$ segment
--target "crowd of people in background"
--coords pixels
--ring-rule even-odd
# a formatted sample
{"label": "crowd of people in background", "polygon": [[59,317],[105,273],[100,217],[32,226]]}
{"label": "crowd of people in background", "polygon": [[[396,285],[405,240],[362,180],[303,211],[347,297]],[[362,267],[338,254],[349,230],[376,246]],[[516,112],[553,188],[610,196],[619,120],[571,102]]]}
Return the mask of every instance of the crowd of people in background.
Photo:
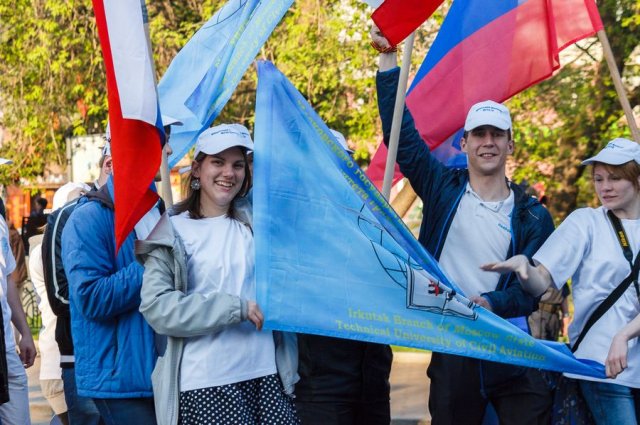
{"label": "crowd of people in background", "polygon": [[[31,238],[26,249],[16,229],[0,217],[0,301],[3,336],[0,341],[0,424],[30,424],[26,369],[33,364],[37,352],[19,296],[27,277],[24,253],[27,249],[29,276],[37,293],[44,326],[39,338],[41,390],[62,425],[177,424],[390,424],[390,376],[392,353],[388,345],[263,330],[264,316],[256,301],[254,241],[252,227],[251,167],[253,144],[249,131],[241,124],[222,124],[204,131],[197,140],[185,198],[167,211],[161,200],[149,210],[117,251],[114,234],[113,164],[108,139],[100,160],[101,176],[91,185],[69,182],[55,193],[51,215],[43,215],[48,202],[39,197],[29,218],[45,223],[44,233]],[[582,162],[590,168],[601,207],[574,210],[556,230],[545,205],[507,178],[504,165],[516,147],[510,112],[506,106],[487,99],[469,108],[460,145],[467,158],[467,168],[448,168],[435,159],[419,135],[406,107],[402,118],[397,163],[425,206],[418,240],[440,263],[445,272],[462,288],[470,300],[539,338],[553,340],[564,334],[578,357],[604,363],[607,379],[567,375],[576,380],[596,424],[636,424],[640,414],[640,349],[636,341],[640,333],[640,289],[638,285],[640,234],[640,145],[622,138],[612,140],[597,155]],[[433,424],[547,424],[552,422],[553,384],[541,370],[434,352],[426,374],[430,377],[429,409]],[[378,102],[385,144],[389,141],[399,73],[395,51],[374,27],[371,44],[381,53],[377,84]],[[180,121],[163,116],[166,135]],[[334,132],[337,141],[350,154],[344,135]],[[570,280],[573,311],[568,305]],[[571,310],[575,316],[567,331]]]}

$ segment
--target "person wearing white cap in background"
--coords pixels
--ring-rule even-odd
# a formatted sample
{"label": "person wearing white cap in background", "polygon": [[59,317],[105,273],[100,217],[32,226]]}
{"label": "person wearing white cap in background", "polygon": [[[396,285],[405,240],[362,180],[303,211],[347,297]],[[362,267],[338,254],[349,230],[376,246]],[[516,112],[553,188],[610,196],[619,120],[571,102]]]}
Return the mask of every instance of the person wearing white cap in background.
{"label": "person wearing white cap in background", "polygon": [[[41,300],[39,306],[42,311],[44,330],[40,336],[40,347],[42,359],[41,368],[41,385],[45,396],[50,402],[55,413],[58,414],[62,408],[61,404],[55,397],[59,386],[54,377],[58,371],[61,375],[66,415],[70,424],[79,423],[90,425],[97,425],[103,423],[97,407],[92,398],[78,395],[75,377],[75,363],[73,339],[71,333],[71,320],[70,316],[68,283],[62,263],[61,237],[68,219],[78,204],[79,197],[89,192],[98,190],[95,184],[91,187],[83,183],[68,182],[57,190],[53,197],[53,212],[48,216],[44,234],[33,238],[39,237],[41,241],[38,248],[32,251],[30,261],[32,280]],[[54,333],[56,354],[49,346],[50,333]],[[54,356],[58,358],[59,369],[50,364]],[[104,157],[111,162],[111,155],[108,149],[104,149]],[[45,295],[40,294],[40,283],[44,286]],[[51,324],[51,313],[56,321]]]}
{"label": "person wearing white cap in background", "polygon": [[[467,157],[468,169],[449,169],[434,157],[416,129],[410,112],[405,107],[400,133],[397,161],[402,172],[425,205],[419,237],[419,241],[439,262],[445,272],[470,300],[504,318],[511,318],[524,332],[528,331],[526,317],[537,308],[538,299],[524,291],[515,276],[484,273],[479,268],[482,264],[501,261],[516,254],[533,255],[553,230],[553,222],[546,208],[507,178],[505,173],[507,157],[513,153],[512,125],[509,109],[496,102],[488,100],[473,105],[468,112],[460,145]],[[481,424],[489,402],[493,406],[501,423],[519,425],[547,423],[550,419],[552,397],[541,371],[448,354],[434,352],[427,373],[430,379],[429,408],[433,425],[452,424]],[[389,141],[399,75],[395,50],[374,25],[371,32],[373,47],[380,51],[377,79],[378,102],[385,143]],[[434,99],[430,102],[445,102],[449,99]]]}
{"label": "person wearing white cap in background", "polygon": [[515,256],[504,262],[485,265],[484,269],[504,273],[516,272],[524,288],[535,295],[542,293],[552,284],[559,288],[571,277],[574,306],[574,320],[569,328],[570,344],[577,358],[588,359],[605,364],[608,380],[564,374],[579,381],[581,391],[597,424],[637,424],[640,417],[640,406],[637,401],[640,394],[640,346],[637,339],[640,334],[640,290],[636,271],[628,288],[583,335],[583,329],[595,310],[629,276],[640,249],[640,145],[627,139],[618,138],[611,141],[596,155],[583,161],[583,165],[590,165],[596,194],[602,206],[596,208],[580,208],[569,215],[533,257],[534,266],[525,256]]}
{"label": "person wearing white cap in background", "polygon": [[[10,248],[9,235],[9,230],[5,220],[0,215],[0,306],[2,310],[2,319],[4,334],[4,343],[7,371],[9,400],[3,399],[4,403],[0,405],[0,423],[7,424],[30,424],[28,385],[25,369],[33,365],[37,352],[26,318],[16,285],[11,276],[16,266],[15,260]],[[20,335],[17,345],[12,323]],[[0,158],[0,164],[12,164],[10,160]],[[7,395],[2,387],[2,396]],[[5,386],[4,381],[0,385]]]}
{"label": "person wearing white cap in background", "polygon": [[[391,421],[390,406],[390,387],[389,378],[393,356],[391,349],[388,345],[308,334],[298,334],[299,365],[298,370],[301,379],[296,386],[296,409],[303,425],[346,424],[388,425]],[[349,147],[343,134],[335,130],[331,129],[333,135],[347,153],[354,153]]]}
{"label": "person wearing white cap in background", "polygon": [[175,205],[170,214],[166,213],[147,239],[136,243],[136,252],[145,269],[141,294],[140,310],[157,334],[167,336],[167,343],[154,371],[154,393],[158,423],[162,425],[216,423],[230,424],[245,423],[298,424],[292,398],[293,386],[297,379],[297,352],[294,335],[261,330],[264,318],[255,300],[254,242],[251,227],[251,206],[244,198],[252,184],[246,153],[254,147],[249,133],[244,126],[236,124],[222,124],[204,131],[197,140],[186,199]]}
{"label": "person wearing white cap in background", "polygon": [[[42,250],[43,235],[37,235],[30,238],[29,274],[38,299],[38,307],[41,313],[42,321],[42,327],[39,334],[39,350],[41,358],[39,379],[42,393],[49,403],[53,411],[63,424],[69,423],[60,363],[60,351],[56,339],[57,318],[52,309],[48,299],[45,283]],[[92,189],[84,183],[69,182],[59,188],[53,196],[52,215],[68,202],[77,198]]]}

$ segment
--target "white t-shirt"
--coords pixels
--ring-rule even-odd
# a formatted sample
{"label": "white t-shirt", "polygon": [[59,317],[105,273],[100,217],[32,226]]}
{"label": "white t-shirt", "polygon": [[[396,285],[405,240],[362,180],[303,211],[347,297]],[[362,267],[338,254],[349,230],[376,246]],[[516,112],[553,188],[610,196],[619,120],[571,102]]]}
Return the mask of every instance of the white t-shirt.
{"label": "white t-shirt", "polygon": [[499,278],[499,274],[482,272],[479,267],[483,264],[505,260],[511,239],[511,217],[514,206],[514,195],[512,190],[505,200],[494,202],[483,201],[473,190],[468,183],[466,189],[462,197],[448,232],[439,261],[444,271],[464,293],[468,297],[478,296],[482,293],[495,291]]}
{"label": "white t-shirt", "polygon": [[31,252],[29,256],[29,273],[35,290],[37,295],[38,305],[42,318],[42,327],[39,334],[38,346],[41,355],[40,376],[40,380],[55,379],[61,379],[60,354],[58,345],[55,339],[55,335],[57,320],[56,314],[54,314],[48,301],[43,273],[42,250],[42,245],[38,244]]}
{"label": "white t-shirt", "polygon": [[[197,293],[207,295],[222,292],[238,296],[246,300],[255,300],[255,259],[253,235],[250,229],[238,221],[224,216],[200,219],[190,219],[186,212],[171,218],[174,226],[184,243],[187,255],[188,279],[187,294]],[[274,340],[271,331],[256,331],[254,325],[247,320],[238,324],[227,327],[218,333],[198,337],[188,338],[185,343],[182,360],[180,390],[185,391],[235,383],[270,375],[276,373]]]}
{"label": "white t-shirt", "polygon": [[[550,273],[556,287],[561,288],[568,279],[572,277],[572,290],[574,302],[574,319],[569,328],[569,338],[572,343],[576,341],[588,318],[597,307],[630,273],[631,269],[627,261],[604,208],[588,208],[578,209],[568,216],[533,257],[535,261],[542,264]],[[640,313],[640,306],[633,283],[614,305],[593,325],[584,338],[575,354],[576,358],[587,358],[604,364],[613,336],[623,327]],[[586,380],[609,382],[636,388],[640,388],[640,347],[635,339],[629,342],[628,367],[615,380],[579,377]],[[640,219],[638,220],[621,220],[626,233],[635,258],[640,244]]]}
{"label": "white t-shirt", "polygon": [[12,253],[9,241],[9,231],[5,221],[0,215],[0,248],[1,252],[0,259],[0,287],[1,291],[0,298],[0,302],[2,309],[4,328],[5,343],[7,352],[15,352],[16,348],[13,327],[11,323],[11,311],[7,299],[7,276],[13,272],[16,266],[16,262]]}

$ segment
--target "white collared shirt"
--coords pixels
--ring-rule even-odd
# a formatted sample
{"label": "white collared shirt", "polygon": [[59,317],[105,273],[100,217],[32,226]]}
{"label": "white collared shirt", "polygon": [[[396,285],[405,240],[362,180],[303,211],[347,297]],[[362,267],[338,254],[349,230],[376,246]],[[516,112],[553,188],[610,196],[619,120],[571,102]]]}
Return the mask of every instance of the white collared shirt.
{"label": "white collared shirt", "polygon": [[473,190],[468,182],[466,189],[459,204],[446,237],[440,260],[440,264],[445,272],[464,293],[466,297],[471,297],[495,290],[499,279],[499,274],[495,273],[484,272],[479,268],[483,264],[505,260],[511,239],[511,217],[514,206],[514,193],[510,190],[509,196],[505,199],[500,201],[484,201]]}

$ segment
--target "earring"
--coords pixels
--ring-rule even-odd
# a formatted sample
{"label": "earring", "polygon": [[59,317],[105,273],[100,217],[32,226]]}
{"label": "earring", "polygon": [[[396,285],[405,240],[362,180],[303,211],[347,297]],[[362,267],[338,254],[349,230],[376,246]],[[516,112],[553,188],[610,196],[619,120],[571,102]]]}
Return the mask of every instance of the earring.
{"label": "earring", "polygon": [[195,191],[200,190],[201,186],[200,179],[198,178],[193,178],[190,183],[190,185],[191,189]]}

